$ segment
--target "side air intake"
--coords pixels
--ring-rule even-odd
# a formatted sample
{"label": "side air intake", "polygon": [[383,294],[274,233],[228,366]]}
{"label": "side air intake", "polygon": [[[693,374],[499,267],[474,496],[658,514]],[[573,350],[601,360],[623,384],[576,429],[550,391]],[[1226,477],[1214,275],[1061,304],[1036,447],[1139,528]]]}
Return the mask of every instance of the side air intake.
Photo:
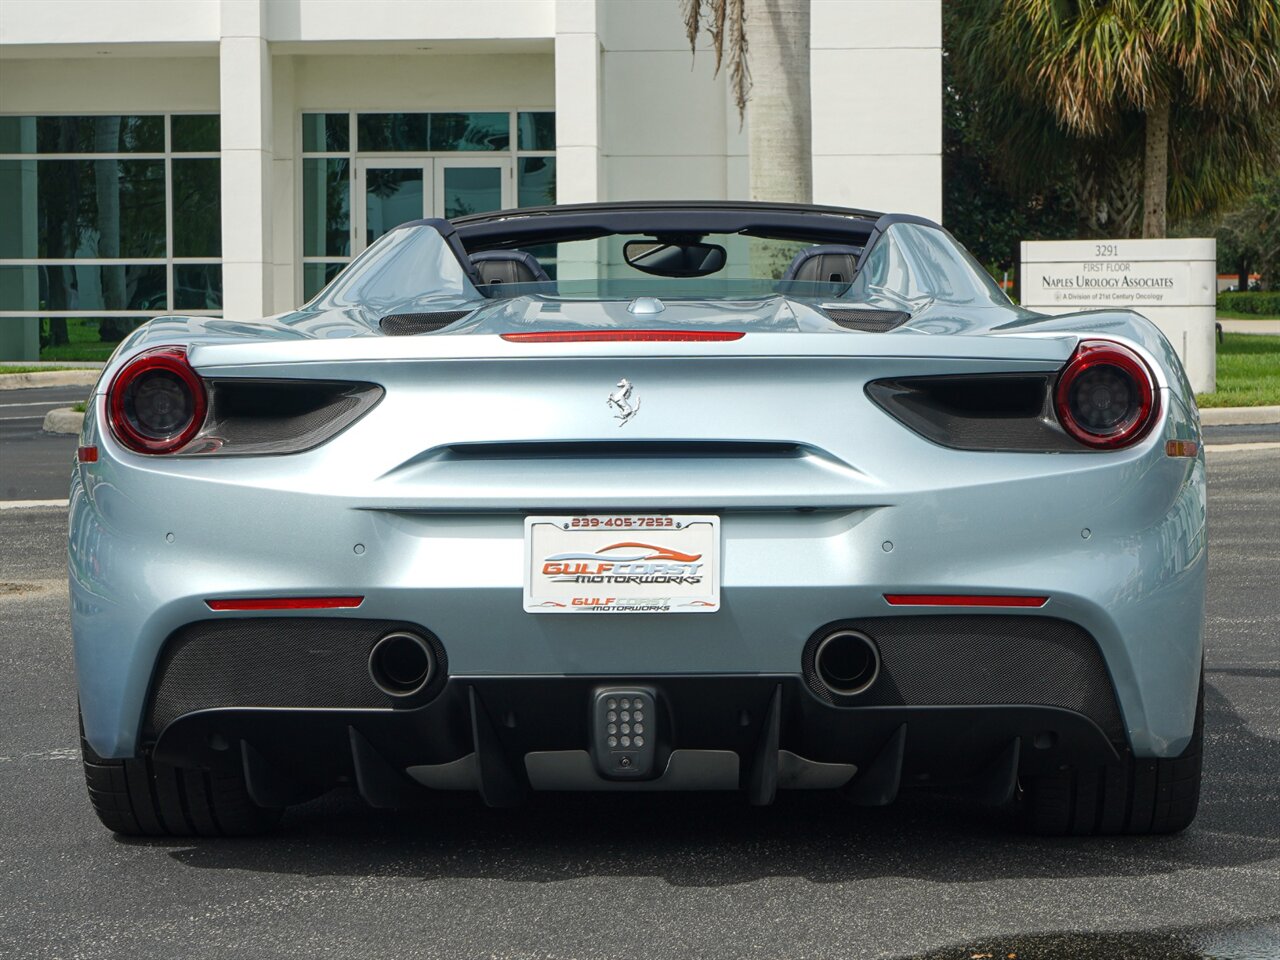
{"label": "side air intake", "polygon": [[907,322],[912,317],[908,312],[873,309],[826,308],[824,311],[828,317],[845,329],[862,332],[887,332]]}
{"label": "side air intake", "polygon": [[419,313],[392,314],[383,317],[379,323],[383,332],[391,336],[405,336],[436,332],[468,315],[471,311],[462,310]]}

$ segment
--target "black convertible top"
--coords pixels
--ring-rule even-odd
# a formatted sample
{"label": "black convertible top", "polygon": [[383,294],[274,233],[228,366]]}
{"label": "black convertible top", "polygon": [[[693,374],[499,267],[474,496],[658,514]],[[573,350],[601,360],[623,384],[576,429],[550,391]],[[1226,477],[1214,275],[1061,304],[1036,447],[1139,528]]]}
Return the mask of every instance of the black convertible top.
{"label": "black convertible top", "polygon": [[935,222],[909,214],[889,214],[831,206],[735,201],[634,201],[624,202],[532,207],[459,217],[451,221],[467,251],[474,253],[483,250],[590,239],[619,234],[698,236],[711,233],[738,234],[821,243],[839,243],[865,247],[870,238],[894,222],[911,222],[938,228]]}

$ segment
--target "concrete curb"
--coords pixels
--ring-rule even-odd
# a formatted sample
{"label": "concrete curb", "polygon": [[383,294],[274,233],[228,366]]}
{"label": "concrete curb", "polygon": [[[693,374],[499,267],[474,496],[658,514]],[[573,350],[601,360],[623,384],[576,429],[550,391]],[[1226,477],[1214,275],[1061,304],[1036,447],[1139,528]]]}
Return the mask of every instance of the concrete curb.
{"label": "concrete curb", "polygon": [[79,434],[82,428],[85,414],[69,408],[59,408],[49,411],[45,416],[42,427],[43,431],[50,433],[65,434]]}
{"label": "concrete curb", "polygon": [[1204,448],[1206,455],[1210,455],[1234,453],[1253,453],[1280,450],[1280,442],[1265,441],[1263,442],[1248,442],[1221,444],[1207,444]]}
{"label": "concrete curb", "polygon": [[92,386],[97,382],[100,372],[97,368],[86,370],[45,371],[30,373],[0,374],[0,390],[68,386]]}
{"label": "concrete curb", "polygon": [[1242,407],[1209,408],[1200,410],[1201,425],[1226,425],[1267,424],[1280,422],[1280,404],[1270,406]]}

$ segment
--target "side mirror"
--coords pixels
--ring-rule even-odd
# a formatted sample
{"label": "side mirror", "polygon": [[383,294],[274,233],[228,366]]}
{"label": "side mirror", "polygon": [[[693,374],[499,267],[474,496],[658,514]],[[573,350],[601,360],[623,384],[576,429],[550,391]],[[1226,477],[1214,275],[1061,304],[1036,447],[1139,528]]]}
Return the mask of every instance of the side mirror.
{"label": "side mirror", "polygon": [[623,254],[625,262],[631,267],[648,274],[670,277],[702,277],[723,269],[727,261],[727,255],[724,247],[718,245],[698,242],[690,243],[670,243],[654,240],[631,240],[624,245]]}

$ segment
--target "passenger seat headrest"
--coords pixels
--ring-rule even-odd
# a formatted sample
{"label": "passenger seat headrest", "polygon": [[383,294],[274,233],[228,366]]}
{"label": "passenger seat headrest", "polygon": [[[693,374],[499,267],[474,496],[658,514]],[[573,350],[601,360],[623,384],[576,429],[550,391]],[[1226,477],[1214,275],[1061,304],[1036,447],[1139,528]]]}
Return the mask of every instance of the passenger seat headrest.
{"label": "passenger seat headrest", "polygon": [[783,281],[851,283],[862,248],[837,244],[825,244],[807,248],[795,256],[783,275]]}
{"label": "passenger seat headrest", "polygon": [[483,284],[549,282],[550,278],[535,256],[524,251],[512,250],[480,251],[469,258],[479,274]]}

